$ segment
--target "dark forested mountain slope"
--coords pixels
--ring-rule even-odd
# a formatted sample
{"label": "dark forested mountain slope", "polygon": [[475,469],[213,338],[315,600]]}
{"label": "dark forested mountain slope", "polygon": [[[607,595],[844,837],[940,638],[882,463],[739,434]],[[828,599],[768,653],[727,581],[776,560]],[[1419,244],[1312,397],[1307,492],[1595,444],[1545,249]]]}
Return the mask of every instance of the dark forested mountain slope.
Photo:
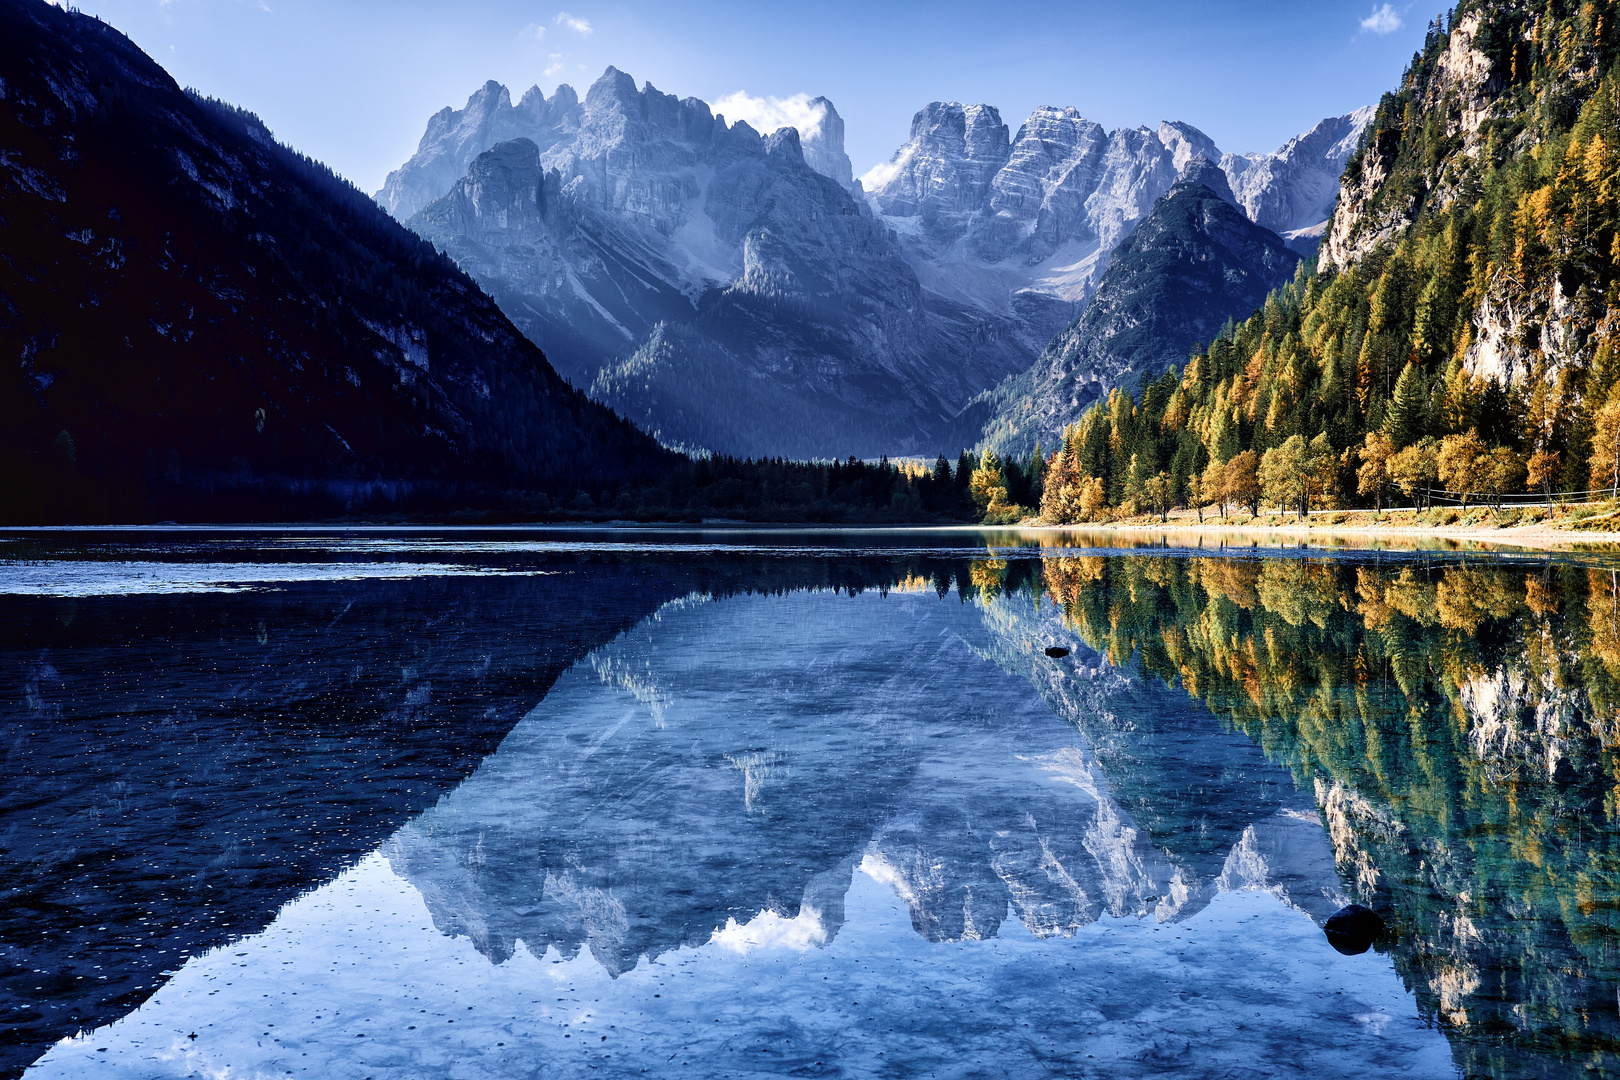
{"label": "dark forested mountain slope", "polygon": [[650,439],[571,389],[468,277],[346,182],[277,143],[252,115],[187,94],[150,58],[101,22],[33,0],[0,3],[0,352],[12,358],[0,376],[0,518],[16,521],[172,517],[261,518],[367,510],[497,504],[534,492],[598,491],[667,460]]}
{"label": "dark forested mountain slope", "polygon": [[1268,293],[1291,278],[1299,258],[1278,235],[1248,219],[1238,207],[1223,173],[1209,161],[1195,158],[1169,192],[1115,250],[1095,296],[1083,314],[1052,341],[1031,369],[1005,382],[987,397],[990,415],[983,436],[997,449],[1027,451],[1038,441],[1053,447],[1064,428],[1114,388],[1131,389],[1185,360],[1191,348],[1214,337],[1228,319],[1244,317],[1262,305]]}

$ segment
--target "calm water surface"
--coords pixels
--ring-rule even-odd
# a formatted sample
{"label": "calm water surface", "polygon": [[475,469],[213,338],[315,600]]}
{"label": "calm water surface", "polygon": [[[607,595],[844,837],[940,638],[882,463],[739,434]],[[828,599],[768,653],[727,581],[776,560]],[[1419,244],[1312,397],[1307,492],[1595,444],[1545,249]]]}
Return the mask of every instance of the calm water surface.
{"label": "calm water surface", "polygon": [[[851,1077],[1620,1076],[1620,589],[1612,557],[1218,547],[1098,550],[1085,538],[989,533],[439,532],[194,532],[1,534],[0,1073],[32,1077]],[[1337,952],[1320,926],[1352,901],[1378,912],[1386,928],[1365,953]]]}

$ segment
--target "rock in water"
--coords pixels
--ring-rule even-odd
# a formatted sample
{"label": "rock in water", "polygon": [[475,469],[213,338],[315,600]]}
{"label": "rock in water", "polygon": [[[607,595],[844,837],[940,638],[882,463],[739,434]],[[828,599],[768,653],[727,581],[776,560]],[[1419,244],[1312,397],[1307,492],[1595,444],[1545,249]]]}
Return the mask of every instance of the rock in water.
{"label": "rock in water", "polygon": [[1045,654],[1050,657],[1055,658],[1061,658],[1069,655],[1070,651],[1068,648],[1057,646],[1045,648]]}
{"label": "rock in water", "polygon": [[1329,917],[1324,925],[1325,936],[1334,949],[1343,955],[1356,955],[1366,952],[1384,929],[1384,922],[1380,916],[1366,907],[1356,904],[1349,904]]}

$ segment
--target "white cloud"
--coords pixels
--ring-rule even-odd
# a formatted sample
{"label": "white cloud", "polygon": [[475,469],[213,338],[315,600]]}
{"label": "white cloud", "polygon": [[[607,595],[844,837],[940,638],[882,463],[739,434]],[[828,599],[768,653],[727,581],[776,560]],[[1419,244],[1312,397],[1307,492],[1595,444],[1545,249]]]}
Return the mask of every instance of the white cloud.
{"label": "white cloud", "polygon": [[712,933],[711,943],[742,955],[756,949],[786,948],[801,952],[826,945],[831,936],[818,911],[807,904],[801,904],[800,912],[794,919],[787,919],[776,912],[768,910],[761,912],[746,923],[738,924],[734,918],[729,918],[726,926]]}
{"label": "white cloud", "polygon": [[741,90],[714,101],[712,110],[722,115],[730,122],[744,121],[761,133],[769,133],[783,127],[795,127],[802,141],[808,141],[821,135],[827,116],[826,105],[813,104],[808,94],[799,93],[784,99],[769,97],[754,97]]}
{"label": "white cloud", "polygon": [[1360,22],[1361,30],[1384,36],[1401,28],[1403,24],[1401,17],[1394,9],[1391,4],[1386,2],[1373,10],[1371,14]]}
{"label": "white cloud", "polygon": [[520,36],[528,38],[531,37],[536,40],[543,40],[546,34],[546,28],[541,25],[531,23],[525,27]]}
{"label": "white cloud", "polygon": [[585,19],[576,17],[566,12],[559,12],[555,20],[557,26],[569,28],[583,36],[589,36],[593,31],[591,24]]}
{"label": "white cloud", "polygon": [[565,69],[564,56],[560,53],[554,53],[549,56],[549,64],[543,71],[543,76],[547,78],[553,78],[562,73]]}
{"label": "white cloud", "polygon": [[870,194],[881,190],[894,180],[907,165],[913,152],[909,146],[902,148],[888,161],[876,165],[858,178],[864,190]]}
{"label": "white cloud", "polygon": [[879,191],[899,174],[901,167],[901,162],[898,156],[892,161],[878,164],[859,177],[863,189],[869,193]]}

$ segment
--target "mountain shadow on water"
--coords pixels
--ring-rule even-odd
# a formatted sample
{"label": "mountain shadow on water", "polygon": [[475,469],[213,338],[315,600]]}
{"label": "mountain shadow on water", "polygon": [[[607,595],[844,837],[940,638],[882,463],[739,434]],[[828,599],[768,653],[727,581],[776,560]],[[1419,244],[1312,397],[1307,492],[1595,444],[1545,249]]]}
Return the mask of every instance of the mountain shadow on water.
{"label": "mountain shadow on water", "polygon": [[468,277],[344,180],[277,142],[253,115],[186,92],[126,38],[99,20],[34,0],[0,7],[0,251],[0,350],[15,359],[0,378],[0,518],[18,521],[258,520],[380,510],[521,504],[525,492],[573,495],[660,471],[670,460],[649,438],[568,386]]}
{"label": "mountain shadow on water", "polygon": [[[0,1076],[16,1076],[55,1040],[108,1023],[143,1002],[188,958],[265,927],[284,903],[336,874],[454,787],[540,699],[565,668],[688,587],[658,573],[578,567],[540,577],[296,584],[270,594],[6,600],[0,651],[7,674],[0,718],[6,783],[0,818]],[[134,648],[147,663],[120,662]]]}

